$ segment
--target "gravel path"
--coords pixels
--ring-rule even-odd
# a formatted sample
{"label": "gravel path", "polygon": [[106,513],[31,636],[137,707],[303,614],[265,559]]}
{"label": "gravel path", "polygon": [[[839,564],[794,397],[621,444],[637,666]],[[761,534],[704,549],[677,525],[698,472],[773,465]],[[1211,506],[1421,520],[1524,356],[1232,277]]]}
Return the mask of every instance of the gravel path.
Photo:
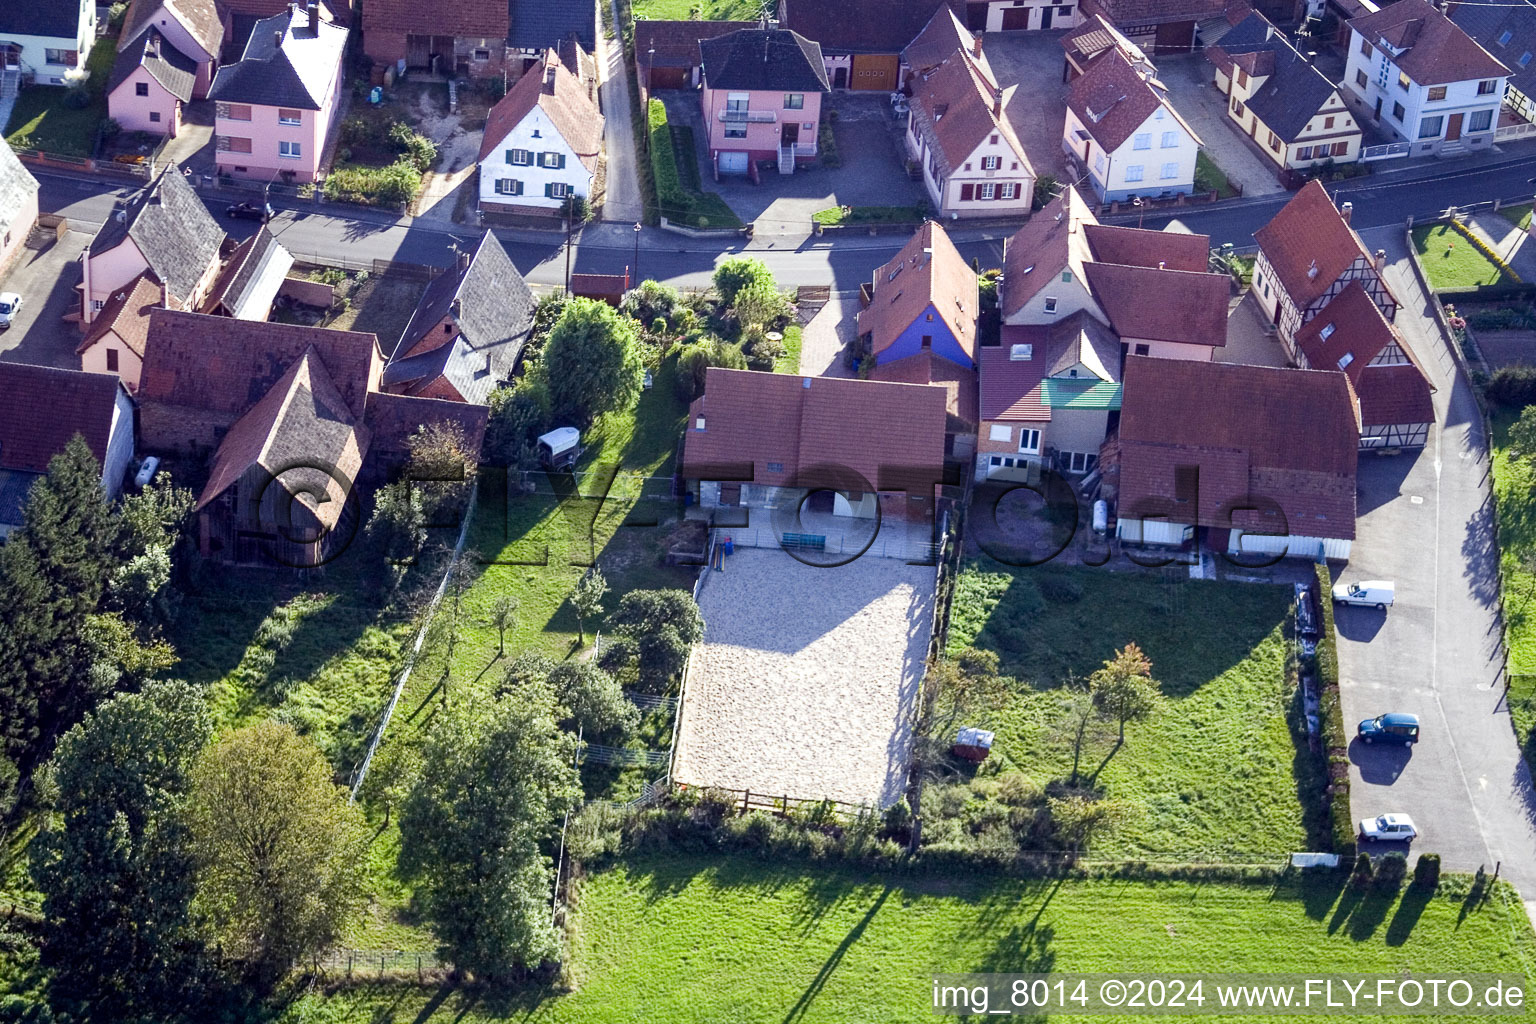
{"label": "gravel path", "polygon": [[680,728],[673,778],[687,785],[710,785],[768,795],[889,805],[903,793],[911,745],[910,720],[931,629],[935,569],[891,559],[865,557],[835,569],[812,568],[775,549],[739,550],[726,561],[726,572],[710,572],[699,598],[707,628],[704,642],[695,653]]}

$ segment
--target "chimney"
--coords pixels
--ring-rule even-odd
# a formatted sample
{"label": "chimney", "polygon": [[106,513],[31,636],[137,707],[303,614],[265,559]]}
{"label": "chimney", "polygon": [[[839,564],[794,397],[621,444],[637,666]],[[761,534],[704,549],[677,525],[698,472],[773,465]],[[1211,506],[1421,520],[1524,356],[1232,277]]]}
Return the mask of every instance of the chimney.
{"label": "chimney", "polygon": [[318,29],[320,21],[318,4],[314,2],[309,2],[306,8],[306,14],[308,21],[309,31],[312,36],[318,37]]}
{"label": "chimney", "polygon": [[1003,90],[1000,86],[994,89],[994,101],[992,110],[994,117],[1000,118],[1002,116],[1003,104]]}
{"label": "chimney", "polygon": [[557,72],[555,60],[548,60],[544,70],[544,88],[549,89],[554,88]]}
{"label": "chimney", "polygon": [[1387,254],[1385,249],[1376,249],[1373,254],[1373,262],[1374,266],[1377,271],[1383,271],[1387,261]]}
{"label": "chimney", "polygon": [[1341,216],[1345,224],[1348,225],[1351,223],[1353,203],[1349,201],[1345,201],[1342,205],[1340,210]]}
{"label": "chimney", "polygon": [[1166,270],[1166,261],[1160,260],[1158,264],[1158,270]]}
{"label": "chimney", "polygon": [[[456,269],[460,274],[468,270],[472,258],[469,252],[461,250],[457,250],[455,263]],[[455,298],[455,304],[459,301]]]}
{"label": "chimney", "polygon": [[973,55],[978,58],[982,56],[983,48],[983,40],[982,36],[978,31],[973,38]]}
{"label": "chimney", "polygon": [[281,49],[284,37],[284,32],[281,30],[275,30],[273,34],[275,48]]}

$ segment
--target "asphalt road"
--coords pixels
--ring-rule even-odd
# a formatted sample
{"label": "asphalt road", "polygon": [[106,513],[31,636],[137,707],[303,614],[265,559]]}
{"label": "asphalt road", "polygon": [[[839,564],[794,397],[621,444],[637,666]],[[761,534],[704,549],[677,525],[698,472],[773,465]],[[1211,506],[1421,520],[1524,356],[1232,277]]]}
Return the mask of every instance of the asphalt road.
{"label": "asphalt road", "polygon": [[1499,866],[1536,911],[1536,803],[1528,769],[1521,760],[1502,693],[1497,606],[1497,567],[1491,548],[1489,461],[1475,400],[1426,312],[1428,302],[1411,271],[1401,230],[1367,231],[1366,244],[1389,251],[1388,281],[1404,304],[1396,322],[1435,383],[1438,426],[1422,453],[1362,458],[1356,542],[1339,580],[1388,579],[1396,582],[1396,604],[1386,612],[1354,607],[1336,609],[1345,726],[1387,711],[1408,711],[1421,717],[1421,741],[1412,748],[1351,744],[1354,818],[1407,811],[1423,833],[1413,852],[1439,852],[1447,869],[1466,871]]}

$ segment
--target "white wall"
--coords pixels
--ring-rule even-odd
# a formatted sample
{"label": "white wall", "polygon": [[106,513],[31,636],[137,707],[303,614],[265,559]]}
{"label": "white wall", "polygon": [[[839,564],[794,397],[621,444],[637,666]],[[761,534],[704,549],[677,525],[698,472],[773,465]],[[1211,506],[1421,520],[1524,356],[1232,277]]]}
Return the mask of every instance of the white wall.
{"label": "white wall", "polygon": [[[23,74],[35,75],[37,83],[47,85],[65,85],[66,77],[80,73],[85,66],[94,37],[95,29],[94,5],[88,5],[87,21],[82,22],[79,38],[19,35],[0,30],[0,40],[19,44],[22,49],[21,57]],[[47,49],[72,50],[77,51],[77,62],[73,65],[47,62]]]}
{"label": "white wall", "polygon": [[[1035,268],[1031,275],[1046,273],[1052,277],[1019,311],[1004,319],[1004,323],[1012,325],[1049,325],[1064,319],[1081,310],[1086,310],[1097,319],[1107,324],[1107,319],[1088,293],[1075,271],[1071,282],[1062,282],[1061,275],[1069,268],[1057,267],[1053,268],[1041,265]],[[1054,310],[1046,311],[1046,298],[1055,298]],[[1003,286],[1005,298],[1008,284],[1005,279]],[[1017,282],[1022,287],[1026,282]]]}
{"label": "white wall", "polygon": [[1348,559],[1352,542],[1348,539],[1246,534],[1234,528],[1230,533],[1228,554],[1265,554],[1314,559],[1321,545],[1326,558],[1341,560]]}
{"label": "white wall", "polygon": [[[1377,100],[1381,99],[1381,115],[1377,124],[1413,145],[1412,154],[1436,152],[1444,143],[1451,115],[1462,113],[1461,143],[1471,148],[1491,144],[1498,121],[1498,112],[1506,86],[1506,78],[1491,79],[1495,84],[1491,93],[1478,94],[1479,79],[1447,84],[1445,99],[1434,101],[1428,99],[1428,87],[1411,81],[1407,89],[1398,86],[1399,72],[1391,53],[1373,45],[1370,58],[1361,53],[1362,35],[1352,30],[1343,88],[1366,108],[1365,117],[1372,117]],[[1476,111],[1491,111],[1490,124],[1486,131],[1474,132],[1470,124]],[[1442,116],[1438,131],[1427,138],[1419,138],[1423,118]],[[1400,119],[1394,116],[1394,103],[1403,105],[1405,115]],[[1359,85],[1358,75],[1364,72],[1366,85]]]}
{"label": "white wall", "polygon": [[1156,519],[1135,519],[1119,518],[1116,525],[1116,537],[1124,542],[1135,544],[1148,544],[1176,546],[1184,543],[1187,535],[1186,531],[1192,531],[1193,527],[1179,523]]}
{"label": "white wall", "polygon": [[[1105,154],[1095,140],[1086,161],[1096,191],[1104,201],[1124,200],[1132,195],[1157,196],[1164,193],[1189,194],[1193,189],[1196,160],[1199,148],[1193,136],[1164,106],[1160,108],[1111,154]],[[1083,158],[1086,145],[1074,135],[1082,126],[1069,109],[1064,127],[1063,146]],[[1136,135],[1148,135],[1149,149],[1136,149]],[[1174,164],[1172,177],[1162,177],[1164,164]],[[1141,168],[1141,180],[1131,180],[1132,168]],[[1170,135],[1173,145],[1165,148],[1162,143],[1165,134]]]}
{"label": "white wall", "polygon": [[[579,196],[588,197],[593,176],[582,163],[575,152],[554,127],[545,111],[536,105],[480,166],[479,195],[481,202],[559,209],[566,200],[546,197],[545,188],[548,183],[565,183]],[[508,149],[530,150],[535,162],[541,152],[558,152],[566,158],[562,169],[549,169],[536,165],[510,165],[506,159]],[[496,180],[505,178],[522,181],[522,194],[515,196],[496,193]]]}
{"label": "white wall", "polygon": [[120,491],[124,475],[135,450],[133,402],[120,385],[117,391],[112,423],[103,464],[103,483],[109,499],[116,497]]}

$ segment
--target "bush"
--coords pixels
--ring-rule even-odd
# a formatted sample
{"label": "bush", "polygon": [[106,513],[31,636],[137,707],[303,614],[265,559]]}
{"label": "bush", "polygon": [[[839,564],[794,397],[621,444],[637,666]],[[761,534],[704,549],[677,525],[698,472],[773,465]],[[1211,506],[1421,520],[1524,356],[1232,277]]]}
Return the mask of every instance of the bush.
{"label": "bush", "polygon": [[1414,885],[1424,890],[1433,891],[1438,887],[1441,869],[1441,860],[1440,855],[1433,853],[1423,853],[1419,857],[1414,870]]}
{"label": "bush", "polygon": [[1348,769],[1348,734],[1345,729],[1340,700],[1335,624],[1331,598],[1332,576],[1326,565],[1319,565],[1315,567],[1321,613],[1321,633],[1313,656],[1320,694],[1320,713],[1324,748],[1328,759],[1330,834],[1333,850],[1344,862],[1356,852],[1355,825],[1350,808],[1350,779]]}
{"label": "bush", "polygon": [[1374,868],[1369,854],[1362,852],[1355,859],[1351,880],[1351,886],[1360,889],[1367,888],[1372,884],[1374,876]]}
{"label": "bush", "polygon": [[736,369],[748,369],[747,360],[739,348],[727,344],[716,338],[686,347],[679,355],[675,384],[679,400],[690,402],[703,394],[708,368],[714,366]]}
{"label": "bush", "polygon": [[1048,575],[1039,579],[1039,588],[1042,595],[1047,601],[1054,603],[1076,603],[1083,598],[1083,590],[1079,581],[1073,577]]}
{"label": "bush", "polygon": [[89,107],[92,101],[91,93],[86,86],[78,85],[68,87],[64,100],[64,104],[68,109],[77,110],[83,110]]}
{"label": "bush", "polygon": [[838,169],[841,165],[841,160],[838,152],[836,140],[832,127],[832,123],[836,118],[837,111],[828,111],[828,118],[821,122],[818,133],[818,146],[820,161],[823,166],[829,169]]}
{"label": "bush", "polygon": [[1468,315],[1467,320],[1474,329],[1483,330],[1507,330],[1536,329],[1536,313],[1527,308],[1504,307],[1476,312]]}
{"label": "bush", "polygon": [[620,306],[621,311],[639,321],[653,324],[658,317],[670,322],[676,314],[680,301],[680,295],[676,288],[653,280],[645,280],[625,294]]}
{"label": "bush", "polygon": [[1375,887],[1382,890],[1394,892],[1400,888],[1407,873],[1406,856],[1401,852],[1394,851],[1383,856],[1375,870]]}
{"label": "bush", "polygon": [[651,99],[648,108],[648,129],[652,167],[659,205],[687,210],[691,205],[688,195],[681,182],[665,107],[660,99]]}
{"label": "bush", "polygon": [[750,285],[756,284],[772,289],[777,288],[772,273],[762,261],[751,257],[733,257],[722,261],[713,273],[713,283],[722,303],[727,307],[733,307],[739,293]]}
{"label": "bush", "polygon": [[1056,176],[1049,174],[1043,174],[1037,178],[1034,188],[1032,203],[1032,208],[1037,210],[1055,199],[1060,183]]}
{"label": "bush", "polygon": [[1492,401],[1509,409],[1520,409],[1536,403],[1536,366],[1520,365],[1500,367],[1489,378],[1486,390],[1487,397]]}
{"label": "bush", "polygon": [[437,156],[437,148],[433,142],[415,131],[405,122],[395,122],[389,127],[388,134],[390,139],[401,153],[403,159],[408,160],[421,174],[429,171]]}
{"label": "bush", "polygon": [[322,193],[325,199],[369,205],[403,206],[414,199],[421,187],[421,175],[415,164],[403,157],[390,166],[381,168],[356,165],[345,165],[334,169],[325,181]]}
{"label": "bush", "polygon": [[790,314],[791,306],[786,296],[778,291],[770,276],[767,281],[754,279],[738,289],[731,304],[739,323],[744,326],[754,324],[771,329],[781,326]]}

